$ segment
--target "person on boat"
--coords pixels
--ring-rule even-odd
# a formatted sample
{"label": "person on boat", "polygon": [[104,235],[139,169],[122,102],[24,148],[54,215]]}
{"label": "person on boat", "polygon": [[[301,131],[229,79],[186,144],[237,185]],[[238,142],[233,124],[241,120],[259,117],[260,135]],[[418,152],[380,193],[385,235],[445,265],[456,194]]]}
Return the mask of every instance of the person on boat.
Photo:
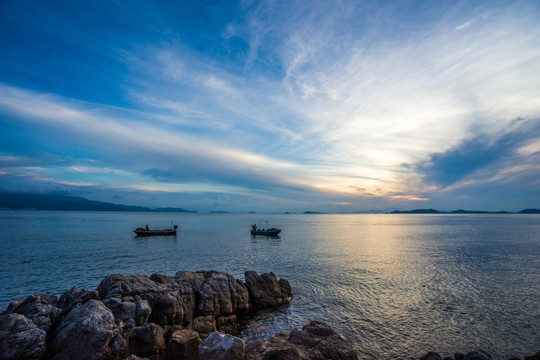
{"label": "person on boat", "polygon": [[147,224],[145,228],[147,232],[148,231],[150,230],[148,225]]}
{"label": "person on boat", "polygon": [[252,225],[252,230],[256,230],[255,231],[257,230],[257,225],[255,224]]}

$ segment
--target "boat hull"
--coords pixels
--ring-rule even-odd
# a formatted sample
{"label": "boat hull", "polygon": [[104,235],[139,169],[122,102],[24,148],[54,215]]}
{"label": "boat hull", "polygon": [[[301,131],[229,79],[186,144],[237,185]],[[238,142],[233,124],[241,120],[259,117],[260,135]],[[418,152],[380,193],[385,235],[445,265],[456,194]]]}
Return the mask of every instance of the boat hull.
{"label": "boat hull", "polygon": [[139,236],[143,237],[152,236],[174,236],[177,234],[177,230],[133,230],[133,232]]}
{"label": "boat hull", "polygon": [[251,230],[251,235],[255,235],[272,236],[277,236],[281,231],[281,229],[273,229],[261,230],[257,229],[259,230]]}

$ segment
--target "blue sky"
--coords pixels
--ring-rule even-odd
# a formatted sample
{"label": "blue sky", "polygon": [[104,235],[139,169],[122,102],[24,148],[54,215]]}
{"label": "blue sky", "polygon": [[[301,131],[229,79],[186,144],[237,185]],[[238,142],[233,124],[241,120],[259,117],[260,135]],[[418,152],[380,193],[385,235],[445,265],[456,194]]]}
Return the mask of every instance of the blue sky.
{"label": "blue sky", "polygon": [[301,211],[346,212],[421,208],[507,210],[540,207],[540,1],[90,1],[86,2],[4,0],[0,4],[0,191],[58,193],[129,205],[182,207],[200,211]]}

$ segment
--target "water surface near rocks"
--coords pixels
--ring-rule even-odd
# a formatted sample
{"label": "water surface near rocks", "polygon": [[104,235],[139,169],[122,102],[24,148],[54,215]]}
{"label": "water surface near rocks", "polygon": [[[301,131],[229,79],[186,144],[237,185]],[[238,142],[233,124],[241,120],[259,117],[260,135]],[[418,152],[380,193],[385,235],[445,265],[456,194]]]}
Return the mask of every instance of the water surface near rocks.
{"label": "water surface near rocks", "polygon": [[[351,341],[363,358],[417,358],[430,349],[445,355],[473,350],[485,351],[497,359],[528,355],[540,350],[540,215],[297,215],[140,213],[0,211],[0,309],[4,309],[12,299],[38,292],[60,294],[74,285],[95,289],[104,276],[114,273],[163,273],[171,275],[180,270],[212,269],[227,272],[243,280],[244,271],[272,272],[289,280],[296,294],[291,305],[278,311],[260,314],[244,335],[254,337],[302,326],[314,319],[325,321]],[[136,238],[130,230],[148,224],[153,228],[169,227],[172,221],[181,226],[177,237]],[[263,219],[283,230],[279,239],[249,236],[249,225]]]}

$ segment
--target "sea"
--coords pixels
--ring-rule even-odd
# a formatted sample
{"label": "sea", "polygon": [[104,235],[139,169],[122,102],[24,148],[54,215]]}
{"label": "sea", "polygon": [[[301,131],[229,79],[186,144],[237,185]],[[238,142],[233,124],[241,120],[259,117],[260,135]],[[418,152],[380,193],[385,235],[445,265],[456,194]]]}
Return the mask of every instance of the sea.
{"label": "sea", "polygon": [[[428,351],[438,351],[443,357],[474,350],[482,352],[494,359],[505,359],[533,354],[540,350],[540,216],[522,214],[335,214],[214,214],[180,213],[18,211],[1,210],[0,215],[0,311],[6,308],[11,300],[42,291],[58,295],[73,287],[95,289],[108,274],[163,273],[173,276],[177,271],[216,270],[229,273],[244,281],[244,271],[272,272],[290,282],[295,295],[290,305],[252,316],[241,334],[247,339],[265,338],[281,330],[291,330],[315,320],[324,321],[353,343],[361,358],[370,359],[418,358]],[[148,225],[156,229],[179,225],[178,236],[138,238],[131,230]],[[250,223],[283,229],[278,238],[250,236]]]}

